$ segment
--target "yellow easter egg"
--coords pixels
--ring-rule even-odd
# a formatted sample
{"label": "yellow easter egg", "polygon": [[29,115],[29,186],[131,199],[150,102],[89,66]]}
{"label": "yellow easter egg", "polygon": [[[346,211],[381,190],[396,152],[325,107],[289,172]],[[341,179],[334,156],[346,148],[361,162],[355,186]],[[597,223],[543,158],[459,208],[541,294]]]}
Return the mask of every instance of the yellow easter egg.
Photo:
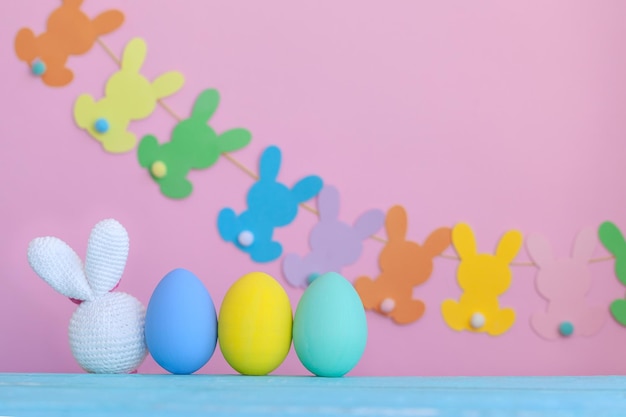
{"label": "yellow easter egg", "polygon": [[218,340],[222,354],[232,368],[243,375],[265,375],[273,371],[284,361],[291,347],[293,316],[288,296],[281,285],[269,275],[261,272],[253,272],[242,277],[233,284],[224,297],[220,310],[218,322]]}

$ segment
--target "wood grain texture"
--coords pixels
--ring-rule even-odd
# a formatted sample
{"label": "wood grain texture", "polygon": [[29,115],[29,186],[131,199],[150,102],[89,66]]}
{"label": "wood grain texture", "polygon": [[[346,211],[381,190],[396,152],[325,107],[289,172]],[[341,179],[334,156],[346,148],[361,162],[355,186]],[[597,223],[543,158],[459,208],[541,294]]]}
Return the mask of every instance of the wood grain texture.
{"label": "wood grain texture", "polygon": [[165,375],[16,374],[0,374],[0,416],[102,416],[106,415],[167,416],[356,416],[467,417],[498,416],[533,417],[626,416],[626,377],[441,377],[437,378],[405,377],[348,377],[333,379],[310,377],[292,377],[270,376],[263,377],[200,375],[181,376]]}

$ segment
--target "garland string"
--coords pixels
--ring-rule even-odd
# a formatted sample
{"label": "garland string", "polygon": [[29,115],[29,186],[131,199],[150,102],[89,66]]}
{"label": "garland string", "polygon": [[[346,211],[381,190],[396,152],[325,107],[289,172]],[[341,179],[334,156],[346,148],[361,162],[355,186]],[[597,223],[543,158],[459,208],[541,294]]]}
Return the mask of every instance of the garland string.
{"label": "garland string", "polygon": [[[222,153],[222,156],[235,166],[254,180],[258,180],[258,175],[253,171],[228,153]],[[99,38],[95,40],[98,44],[113,61],[119,66],[121,66],[121,61],[108,45]],[[160,98],[157,103],[169,114],[178,121],[184,120],[179,115]],[[614,256],[611,255],[590,259],[588,263],[595,263],[613,260]],[[300,206],[304,209],[314,214],[319,217],[319,212],[313,207],[305,203],[301,203]],[[510,263],[511,266],[537,266],[534,262],[530,261],[524,262],[514,262],[516,261]],[[449,254],[442,254],[437,257],[459,261],[460,260],[458,256]],[[387,243],[386,239],[377,235],[373,235],[368,238],[383,243]]]}

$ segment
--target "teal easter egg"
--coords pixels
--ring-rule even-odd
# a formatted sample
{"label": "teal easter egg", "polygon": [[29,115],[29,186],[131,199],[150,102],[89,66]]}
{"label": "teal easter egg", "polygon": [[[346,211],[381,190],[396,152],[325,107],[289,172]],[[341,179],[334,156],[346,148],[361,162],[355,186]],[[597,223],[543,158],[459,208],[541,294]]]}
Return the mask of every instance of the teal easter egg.
{"label": "teal easter egg", "polygon": [[368,332],[365,311],[361,300],[353,285],[338,273],[331,272],[317,277],[304,292],[298,304],[294,318],[293,333],[293,342],[296,353],[302,364],[313,374],[324,377],[340,377],[346,374],[355,367],[363,355],[366,345]]}
{"label": "teal easter egg", "polygon": [[146,344],[151,355],[160,366],[169,372],[175,374],[190,374],[195,372],[205,365],[213,355],[217,342],[217,316],[215,307],[211,297],[203,283],[190,271],[178,268],[170,272],[159,282],[152,295],[146,310],[145,325],[145,336]]}

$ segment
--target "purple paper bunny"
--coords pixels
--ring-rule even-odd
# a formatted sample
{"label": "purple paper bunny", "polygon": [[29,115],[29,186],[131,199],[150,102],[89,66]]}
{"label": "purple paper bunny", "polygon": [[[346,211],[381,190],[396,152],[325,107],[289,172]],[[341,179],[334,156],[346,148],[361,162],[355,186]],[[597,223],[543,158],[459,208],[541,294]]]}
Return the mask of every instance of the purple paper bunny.
{"label": "purple paper bunny", "polygon": [[350,265],[358,260],[362,252],[363,240],[380,230],[384,222],[385,215],[383,211],[374,209],[363,213],[355,222],[353,226],[339,220],[340,199],[338,190],[331,186],[325,186],[319,194],[317,203],[320,219],[317,225],[312,229],[309,240],[311,252],[303,257],[293,254],[285,255],[283,262],[283,272],[287,281],[295,287],[305,287],[319,275],[329,272],[340,272],[343,267]]}

